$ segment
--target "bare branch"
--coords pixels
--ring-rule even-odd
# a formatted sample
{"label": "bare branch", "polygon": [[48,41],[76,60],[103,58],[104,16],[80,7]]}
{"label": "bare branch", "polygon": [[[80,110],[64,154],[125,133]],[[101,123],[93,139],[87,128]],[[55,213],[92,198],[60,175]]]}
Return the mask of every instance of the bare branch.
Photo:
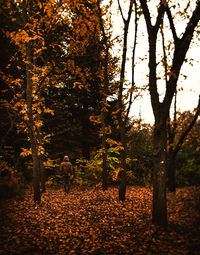
{"label": "bare branch", "polygon": [[125,20],[121,6],[120,1],[118,0],[118,5],[122,19],[123,19],[124,23],[126,22],[126,18]]}
{"label": "bare branch", "polygon": [[177,144],[175,150],[174,148],[174,153],[178,153],[179,149],[180,151],[181,146],[183,143],[186,137],[191,130],[195,123],[197,119],[200,114],[200,96],[199,94],[199,99],[197,107],[197,110],[195,114],[193,119],[192,120],[190,124],[183,134],[181,136],[178,143]]}
{"label": "bare branch", "polygon": [[171,11],[168,5],[167,4],[166,11],[169,21],[171,30],[173,35],[174,41],[176,43],[178,39],[176,31],[173,20],[172,16]]}
{"label": "bare branch", "polygon": [[138,21],[139,17],[138,19],[137,4],[135,0],[134,4],[135,10],[135,28],[134,43],[132,53],[132,80],[130,96],[127,110],[126,115],[125,122],[127,122],[130,111],[133,101],[133,91],[135,84],[135,54],[137,42],[138,23]]}
{"label": "bare branch", "polygon": [[163,62],[165,71],[165,75],[166,87],[167,85],[167,71],[168,67],[167,60],[167,56],[165,48],[165,38],[163,30],[163,27],[161,27],[161,31],[162,43],[163,52],[164,58],[164,64]]}
{"label": "bare branch", "polygon": [[158,8],[158,14],[155,25],[154,28],[155,26],[156,33],[158,31],[162,22],[165,10],[165,7],[162,0],[160,2],[159,10]]}
{"label": "bare branch", "polygon": [[147,29],[149,31],[151,30],[152,26],[150,13],[148,8],[146,0],[140,0],[140,1],[143,11],[144,16],[146,21]]}
{"label": "bare branch", "polygon": [[175,42],[175,49],[174,53],[173,62],[171,69],[171,75],[168,81],[168,83],[166,91],[165,98],[163,102],[166,106],[169,106],[174,94],[176,89],[177,83],[180,73],[181,67],[185,59],[186,54],[190,46],[191,41],[194,33],[194,31],[200,19],[200,1],[198,1],[195,9],[186,27],[185,32],[182,37],[182,38]]}
{"label": "bare branch", "polygon": [[188,23],[184,33],[181,39],[183,41],[188,41],[189,44],[190,42],[191,41],[194,30],[200,20],[200,1],[197,1],[197,4],[195,9],[191,17],[189,22]]}

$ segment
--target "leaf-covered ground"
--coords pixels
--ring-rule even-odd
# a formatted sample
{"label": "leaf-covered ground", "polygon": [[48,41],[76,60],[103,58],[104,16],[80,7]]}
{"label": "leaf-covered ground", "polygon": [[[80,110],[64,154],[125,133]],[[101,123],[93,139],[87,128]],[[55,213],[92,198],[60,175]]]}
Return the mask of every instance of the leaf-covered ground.
{"label": "leaf-covered ground", "polygon": [[151,224],[151,211],[152,189],[137,187],[129,187],[127,190],[127,200],[123,203],[118,200],[118,188],[110,188],[105,193],[99,189],[82,189],[73,187],[69,194],[65,194],[62,189],[48,189],[43,196],[41,205],[35,209],[32,199],[32,194],[28,191],[22,201],[12,200],[6,203],[1,209],[1,222],[0,254],[92,254],[160,254],[178,254],[185,255],[200,254],[200,238],[199,213],[200,211],[199,200],[200,187],[193,187],[178,189],[176,195],[172,194],[168,194],[168,209],[169,225],[167,230],[157,228]]}

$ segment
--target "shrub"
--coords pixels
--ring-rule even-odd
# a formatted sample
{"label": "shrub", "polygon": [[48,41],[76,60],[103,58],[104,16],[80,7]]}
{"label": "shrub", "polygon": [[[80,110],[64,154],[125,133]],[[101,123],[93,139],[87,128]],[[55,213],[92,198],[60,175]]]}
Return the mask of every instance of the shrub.
{"label": "shrub", "polygon": [[[96,186],[100,185],[100,184],[102,180],[102,162],[103,164],[102,156],[102,152],[100,151],[90,160],[82,159],[78,159],[76,162],[75,173],[75,183],[81,186],[83,185],[87,186],[96,185]],[[120,161],[118,155],[119,157],[119,151],[112,149],[114,148],[109,148],[108,151],[107,159],[108,173],[108,179],[109,183],[115,182],[117,178],[118,173],[120,169],[119,167]]]}
{"label": "shrub", "polygon": [[183,186],[196,185],[200,185],[200,165],[198,164],[194,158],[187,160],[185,165],[183,165],[181,169],[177,172],[177,179],[176,177],[177,186]]}

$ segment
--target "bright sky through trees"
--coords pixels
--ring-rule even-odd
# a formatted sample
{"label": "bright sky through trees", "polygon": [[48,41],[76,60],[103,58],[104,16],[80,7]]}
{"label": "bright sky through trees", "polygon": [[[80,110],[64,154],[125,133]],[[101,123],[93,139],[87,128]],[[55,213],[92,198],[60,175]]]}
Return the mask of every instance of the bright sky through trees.
{"label": "bright sky through trees", "polygon": [[[192,110],[197,106],[198,100],[198,96],[200,93],[200,79],[199,75],[200,67],[200,61],[199,41],[196,34],[194,39],[195,43],[192,43],[191,47],[188,52],[187,57],[188,61],[182,66],[181,72],[182,74],[178,82],[177,109],[181,111]],[[148,84],[148,57],[147,59],[148,52],[148,40],[146,32],[146,26],[143,17],[140,17],[139,23],[139,27],[138,42],[136,50],[136,58],[135,76],[136,86],[140,88]],[[150,101],[150,97],[148,89],[142,92],[142,96],[137,98],[137,100],[133,103],[131,112],[131,116],[138,118],[141,116],[144,122],[149,122],[152,124],[154,123],[154,119],[151,105]],[[131,83],[131,54],[133,44],[134,28],[134,14],[132,14],[132,18],[129,31],[128,50],[129,54],[128,58],[130,59],[127,63],[126,67],[127,77],[127,84]],[[116,0],[113,4],[112,12],[114,17],[113,22],[114,37],[118,36],[118,35],[122,36],[123,32],[123,22],[119,12]],[[176,26],[178,33],[182,33],[185,29],[188,17],[184,17],[177,15],[176,22]],[[124,14],[126,14],[128,10],[129,1],[120,0],[120,3],[123,8]],[[162,101],[163,88],[165,88],[165,84],[163,84],[163,79],[161,79],[159,90],[160,94],[160,101]],[[179,6],[182,9],[186,7],[189,1],[183,0]],[[170,40],[173,38],[169,32],[165,37],[166,40]],[[120,50],[117,45],[116,53],[117,51],[120,55]],[[152,6],[155,8],[155,0]],[[158,71],[162,72],[158,67]],[[160,49],[158,44],[158,51]],[[155,12],[156,10],[151,9]],[[191,7],[192,9],[192,2]]]}

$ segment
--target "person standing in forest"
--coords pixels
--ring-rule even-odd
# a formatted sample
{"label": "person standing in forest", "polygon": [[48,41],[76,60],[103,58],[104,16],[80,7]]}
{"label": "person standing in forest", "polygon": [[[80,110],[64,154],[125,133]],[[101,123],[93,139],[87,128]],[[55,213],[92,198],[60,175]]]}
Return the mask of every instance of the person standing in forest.
{"label": "person standing in forest", "polygon": [[71,162],[70,163],[69,158],[68,156],[64,156],[63,161],[60,166],[60,168],[61,176],[63,177],[64,191],[68,193],[70,189],[71,182],[72,170],[73,170]]}

